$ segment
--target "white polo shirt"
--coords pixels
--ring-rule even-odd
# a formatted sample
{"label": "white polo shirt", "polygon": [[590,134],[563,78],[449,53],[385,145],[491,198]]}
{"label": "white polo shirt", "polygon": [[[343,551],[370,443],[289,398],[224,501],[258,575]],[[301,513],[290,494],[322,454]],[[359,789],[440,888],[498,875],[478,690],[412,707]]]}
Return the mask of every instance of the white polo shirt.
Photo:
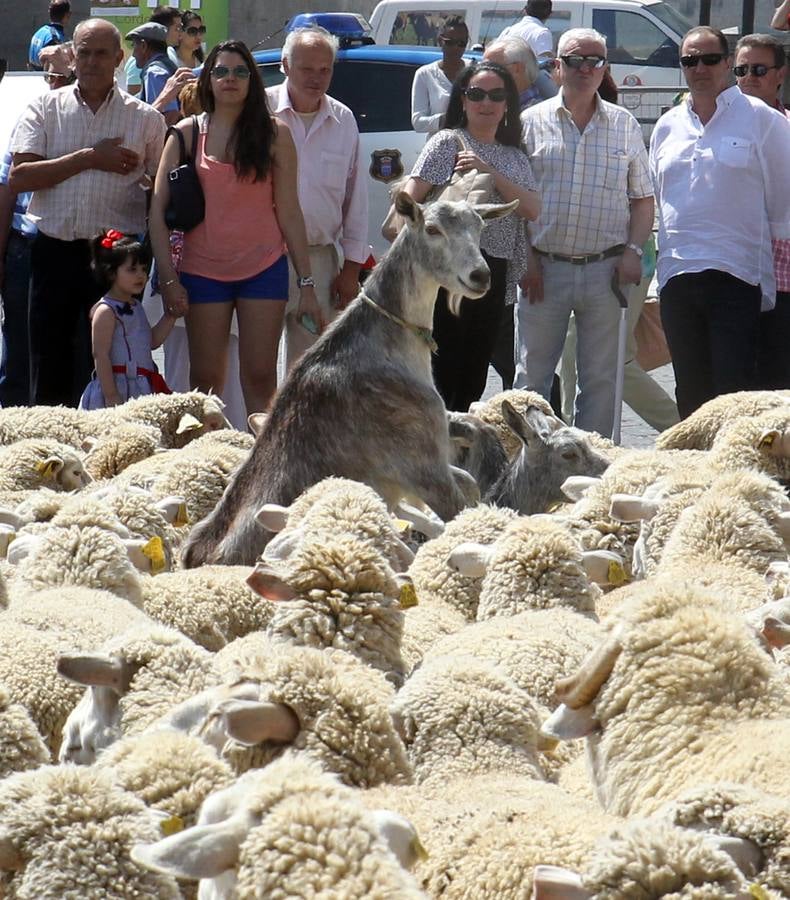
{"label": "white polo shirt", "polygon": [[650,144],[650,165],[659,217],[657,278],[661,289],[673,276],[713,269],[726,272],[762,289],[763,309],[774,308],[775,286],[771,240],[790,237],[790,128],[784,116],[758,99],[745,95],[735,86],[718,94],[714,116],[704,126],[691,106],[690,98],[667,112],[655,125]]}
{"label": "white polo shirt", "polygon": [[502,32],[499,38],[510,37],[518,37],[525,41],[533,51],[538,59],[543,55],[554,56],[554,50],[553,39],[550,29],[538,18],[526,15],[519,21]]}

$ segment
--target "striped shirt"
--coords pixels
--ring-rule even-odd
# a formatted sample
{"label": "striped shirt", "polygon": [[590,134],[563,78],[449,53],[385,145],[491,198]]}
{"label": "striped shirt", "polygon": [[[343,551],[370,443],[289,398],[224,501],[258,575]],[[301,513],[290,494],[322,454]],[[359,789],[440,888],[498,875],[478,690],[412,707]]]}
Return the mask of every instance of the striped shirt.
{"label": "striped shirt", "polygon": [[555,96],[522,112],[523,140],[542,198],[542,212],[537,220],[528,224],[531,244],[541,251],[569,255],[597,253],[627,240],[630,218],[630,200],[653,196],[648,159],[639,124],[629,112],[596,96],[597,110],[581,134],[563,102],[563,91]]}
{"label": "striped shirt", "polygon": [[82,99],[77,85],[45,93],[35,100],[20,118],[11,146],[13,154],[33,154],[44,159],[55,159],[94,145],[106,138],[121,137],[123,146],[136,152],[140,156],[141,163],[126,175],[91,169],[80,173],[50,188],[35,191],[28,212],[42,232],[51,237],[65,241],[90,238],[100,231],[113,228],[125,233],[142,233],[145,229],[146,202],[145,193],[139,183],[144,174],[155,175],[166,132],[165,118],[158,112],[115,86],[95,114]]}
{"label": "striped shirt", "polygon": [[[32,196],[32,192],[21,192],[16,195],[11,228],[27,236],[34,236],[37,231],[36,225],[28,215],[28,207]],[[13,157],[9,149],[0,164],[0,185],[7,185],[9,181],[9,175]]]}

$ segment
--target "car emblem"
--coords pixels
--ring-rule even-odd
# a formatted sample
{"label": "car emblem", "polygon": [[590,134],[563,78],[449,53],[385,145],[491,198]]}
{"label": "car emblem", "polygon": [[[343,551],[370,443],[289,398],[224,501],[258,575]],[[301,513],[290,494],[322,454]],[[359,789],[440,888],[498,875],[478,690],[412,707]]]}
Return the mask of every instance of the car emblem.
{"label": "car emblem", "polygon": [[396,149],[383,149],[379,150],[374,150],[371,154],[371,163],[369,171],[372,178],[386,183],[394,180],[402,176],[404,172],[400,151]]}

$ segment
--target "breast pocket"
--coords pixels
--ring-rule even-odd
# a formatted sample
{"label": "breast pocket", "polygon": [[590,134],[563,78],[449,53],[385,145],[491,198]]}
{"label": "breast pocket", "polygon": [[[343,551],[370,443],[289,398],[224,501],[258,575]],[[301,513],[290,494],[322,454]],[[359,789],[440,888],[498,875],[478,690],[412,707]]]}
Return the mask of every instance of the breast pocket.
{"label": "breast pocket", "polygon": [[333,193],[344,196],[348,170],[347,158],[341,154],[324,151],[321,154],[321,171],[322,179],[326,187]]}
{"label": "breast pocket", "polygon": [[628,154],[624,151],[615,151],[606,157],[606,162],[603,174],[603,186],[608,190],[626,191],[627,187],[628,165]]}
{"label": "breast pocket", "polygon": [[740,168],[745,167],[749,162],[751,152],[752,142],[747,139],[738,137],[723,137],[721,141],[719,149],[719,160],[724,164],[731,167]]}

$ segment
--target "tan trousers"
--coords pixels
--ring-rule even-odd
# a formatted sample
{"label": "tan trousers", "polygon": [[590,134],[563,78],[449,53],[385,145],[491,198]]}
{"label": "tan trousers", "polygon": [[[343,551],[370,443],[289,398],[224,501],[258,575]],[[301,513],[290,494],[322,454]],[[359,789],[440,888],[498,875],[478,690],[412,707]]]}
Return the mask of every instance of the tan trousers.
{"label": "tan trousers", "polygon": [[[285,315],[285,326],[282,339],[284,343],[286,371],[290,371],[293,365],[318,338],[298,323],[296,316],[299,302],[300,292],[297,286],[297,275],[289,259],[289,292]],[[338,255],[334,246],[309,246],[312,276],[315,280],[315,289],[317,298],[327,324],[339,314],[339,310],[333,305],[331,295],[331,283],[339,272]]]}

